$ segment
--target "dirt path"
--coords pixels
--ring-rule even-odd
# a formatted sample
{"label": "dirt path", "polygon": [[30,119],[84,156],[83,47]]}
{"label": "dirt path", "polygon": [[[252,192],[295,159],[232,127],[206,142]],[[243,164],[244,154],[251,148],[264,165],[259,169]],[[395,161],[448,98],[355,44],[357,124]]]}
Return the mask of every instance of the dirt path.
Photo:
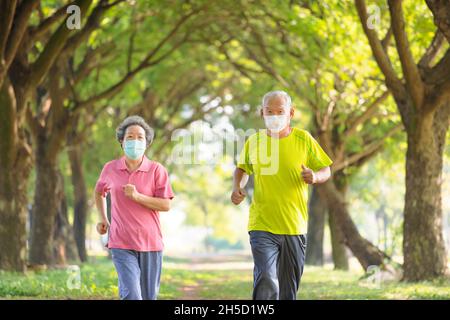
{"label": "dirt path", "polygon": [[200,300],[201,298],[199,295],[199,290],[203,282],[198,282],[197,284],[184,286],[181,290],[183,294],[180,300]]}
{"label": "dirt path", "polygon": [[[182,263],[177,262],[177,263],[166,262],[165,266],[169,268],[197,271],[218,270],[252,270],[253,266],[253,262],[250,255],[230,255],[212,254],[210,255],[195,256],[183,257],[188,260]],[[203,298],[198,295],[205,282],[200,280],[195,283],[184,286],[180,289],[183,295],[178,299],[183,300],[198,300]]]}
{"label": "dirt path", "polygon": [[176,269],[193,270],[191,271],[200,270],[249,270],[253,268],[253,261],[251,255],[242,255],[212,254],[207,255],[196,255],[186,256],[182,258],[183,262],[174,262],[170,261],[164,262],[164,266],[170,268]]}

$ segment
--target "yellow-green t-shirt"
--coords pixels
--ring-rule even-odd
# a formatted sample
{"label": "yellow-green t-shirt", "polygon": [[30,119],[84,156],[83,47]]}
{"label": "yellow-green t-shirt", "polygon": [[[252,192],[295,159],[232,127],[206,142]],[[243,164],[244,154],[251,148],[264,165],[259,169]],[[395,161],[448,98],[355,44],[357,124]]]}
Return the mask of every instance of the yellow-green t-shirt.
{"label": "yellow-green t-shirt", "polygon": [[303,180],[301,174],[303,164],[314,171],[317,171],[332,164],[331,160],[309,132],[294,127],[288,136],[281,139],[269,137],[264,129],[248,138],[241,152],[237,166],[249,174],[254,174],[254,191],[253,198],[250,208],[248,231],[257,230],[270,232],[276,234],[298,235],[307,233],[307,223],[308,215],[307,211],[308,191],[308,186]]}

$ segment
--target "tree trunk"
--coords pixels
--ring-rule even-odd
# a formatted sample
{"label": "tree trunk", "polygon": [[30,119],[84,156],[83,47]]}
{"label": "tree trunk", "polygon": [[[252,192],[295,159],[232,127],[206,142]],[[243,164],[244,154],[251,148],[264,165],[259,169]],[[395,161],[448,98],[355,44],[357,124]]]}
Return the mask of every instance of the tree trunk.
{"label": "tree trunk", "polygon": [[325,219],[327,208],[324,202],[320,200],[319,194],[316,187],[313,186],[312,191],[309,202],[308,215],[308,244],[306,252],[306,264],[312,265],[323,266],[323,245],[324,231]]}
{"label": "tree trunk", "polygon": [[26,231],[27,211],[27,189],[30,171],[32,167],[31,154],[24,130],[17,123],[17,103],[14,89],[6,77],[0,91],[0,168],[0,269],[22,272],[26,270],[26,253],[27,235]]}
{"label": "tree trunk", "polygon": [[64,187],[64,179],[62,173],[58,170],[58,178],[56,191],[58,203],[59,203],[55,222],[54,243],[54,257],[53,264],[66,265],[68,261],[78,261],[78,255],[76,246],[72,227],[69,222],[66,197]]}
{"label": "tree trunk", "polygon": [[33,224],[31,230],[30,257],[30,263],[34,265],[43,265],[52,264],[53,258],[55,223],[60,203],[58,200],[58,175],[59,171],[58,162],[58,157],[64,146],[66,136],[69,124],[68,108],[64,108],[64,100],[59,87],[60,83],[58,65],[52,67],[48,80],[48,90],[49,96],[46,101],[40,97],[36,103],[41,104],[50,103],[51,108],[44,122],[39,122],[32,132],[35,145],[36,181],[35,193],[33,209]]}
{"label": "tree trunk", "polygon": [[52,264],[53,258],[53,238],[55,222],[57,210],[59,204],[57,200],[57,187],[58,171],[56,155],[47,151],[45,146],[47,146],[45,137],[39,136],[36,140],[36,181],[34,202],[32,216],[33,221],[31,231],[30,254],[30,263],[33,265],[48,265]]}
{"label": "tree trunk", "polygon": [[[382,266],[387,255],[366,239],[361,236],[348,211],[347,204],[345,200],[346,189],[348,185],[345,176],[341,170],[334,173],[330,179],[325,183],[317,186],[320,196],[327,204],[329,215],[329,222],[335,268],[344,269],[348,269],[348,260],[345,250],[346,245],[352,252],[357,259],[365,271],[369,265],[375,265]],[[336,154],[343,151],[331,149],[334,145],[332,132],[328,131],[323,131],[318,137],[320,144],[328,154]]]}
{"label": "tree trunk", "polygon": [[333,215],[344,235],[344,243],[348,246],[365,271],[371,265],[383,266],[385,258],[389,257],[369,241],[361,236],[352,220],[347,208],[345,201],[342,195],[337,189],[332,178],[323,184],[319,185],[318,189],[322,198],[326,200],[329,208],[334,208],[328,212]]}
{"label": "tree trunk", "polygon": [[449,104],[439,108],[435,115],[431,114],[416,119],[416,128],[408,133],[408,147],[406,157],[406,183],[404,217],[404,237],[403,241],[404,261],[404,280],[413,281],[429,279],[444,275],[446,271],[447,257],[443,238],[441,186],[442,182],[443,153],[449,117]]}
{"label": "tree trunk", "polygon": [[0,173],[1,186],[0,191],[0,270],[5,270],[23,272],[26,270],[26,240],[27,234],[26,229],[27,207],[27,203],[25,195],[26,191],[26,183],[22,183],[11,188],[6,193],[3,189],[9,188],[7,180],[12,180],[13,174],[4,172]]}
{"label": "tree trunk", "polygon": [[[336,212],[330,212],[328,216],[328,221],[330,232],[332,251],[332,256],[334,265],[334,269],[339,270],[349,270],[348,256],[347,258],[346,247],[344,241],[344,236],[336,220]],[[330,211],[335,209],[333,207]]]}
{"label": "tree trunk", "polygon": [[79,257],[82,262],[87,262],[86,239],[86,227],[88,210],[86,185],[82,163],[82,150],[81,145],[73,145],[68,151],[71,169],[71,176],[74,193],[74,218],[73,229]]}
{"label": "tree trunk", "polygon": [[[345,243],[344,242],[344,236],[342,231],[339,225],[336,220],[336,213],[332,211],[329,215],[328,220],[330,231],[332,250],[332,255],[334,264],[334,268],[338,270],[348,270],[349,266]],[[348,185],[346,178],[342,171],[339,171],[331,178],[335,180],[337,190],[338,190],[344,199],[345,199],[347,193]],[[336,209],[331,206],[330,211]]]}
{"label": "tree trunk", "polygon": [[[447,131],[449,126],[450,108],[449,94],[450,79],[448,75],[450,71],[450,50],[435,63],[433,62],[443,43],[439,38],[439,33],[435,34],[432,44],[416,64],[410,52],[402,9],[401,1],[389,1],[389,8],[391,19],[391,25],[402,67],[404,79],[397,78],[396,71],[392,67],[387,53],[382,48],[375,32],[371,31],[367,24],[367,14],[364,1],[355,1],[360,19],[374,56],[386,79],[385,83],[393,95],[407,133],[406,180],[403,235],[404,273],[404,280],[411,281],[431,279],[444,275],[447,267],[446,254],[442,231],[442,204],[441,194],[443,151]],[[435,24],[449,42],[450,40],[449,16],[450,10],[449,1],[433,0],[426,0]]]}

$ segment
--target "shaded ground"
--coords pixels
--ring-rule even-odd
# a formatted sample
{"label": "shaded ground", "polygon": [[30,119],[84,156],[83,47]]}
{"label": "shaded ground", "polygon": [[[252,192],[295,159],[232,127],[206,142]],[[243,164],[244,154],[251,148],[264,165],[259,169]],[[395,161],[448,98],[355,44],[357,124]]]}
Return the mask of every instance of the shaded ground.
{"label": "shaded ground", "polygon": [[[165,257],[159,299],[251,299],[252,285],[252,267],[251,256],[238,255],[216,256],[177,257]],[[0,272],[0,299],[118,299],[117,277],[112,262],[105,257],[95,258],[92,262],[81,266],[81,286],[70,289],[70,284],[77,284],[73,280],[73,273],[63,269],[34,272],[29,272],[24,275],[4,272]],[[387,282],[379,283],[361,280],[362,273],[358,271],[335,271],[330,267],[315,267],[307,266],[302,281],[301,288],[298,295],[298,299],[450,299],[450,278],[443,278],[438,280],[411,284],[395,282]]]}

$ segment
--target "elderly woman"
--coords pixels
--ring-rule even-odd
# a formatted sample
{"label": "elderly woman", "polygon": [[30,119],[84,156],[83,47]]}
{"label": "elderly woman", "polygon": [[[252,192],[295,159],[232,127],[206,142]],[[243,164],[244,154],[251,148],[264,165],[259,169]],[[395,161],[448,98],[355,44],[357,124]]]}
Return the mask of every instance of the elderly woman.
{"label": "elderly woman", "polygon": [[[106,163],[96,184],[95,191],[95,202],[101,217],[101,221],[97,226],[98,233],[105,234],[109,228],[109,238],[107,246],[111,251],[113,262],[118,273],[120,298],[132,300],[150,299],[155,300],[158,294],[162,264],[162,258],[163,242],[159,218],[159,211],[168,211],[173,194],[166,169],[159,163],[148,159],[144,154],[146,149],[152,144],[154,134],[152,129],[140,116],[132,116],[125,119],[117,128],[116,135],[124,154],[121,158]],[[107,218],[105,197],[109,192],[111,196],[111,225]]]}

